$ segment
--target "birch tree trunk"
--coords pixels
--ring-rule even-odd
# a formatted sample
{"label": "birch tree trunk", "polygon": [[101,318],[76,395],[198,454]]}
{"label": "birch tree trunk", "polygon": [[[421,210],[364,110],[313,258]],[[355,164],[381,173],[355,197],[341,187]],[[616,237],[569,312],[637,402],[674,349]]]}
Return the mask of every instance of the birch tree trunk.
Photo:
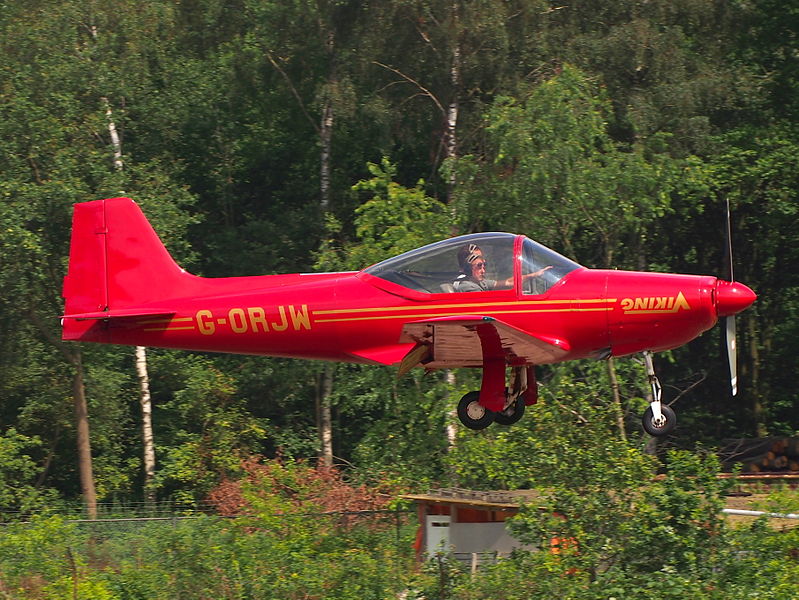
{"label": "birch tree trunk", "polygon": [[[332,428],[332,413],[331,398],[333,387],[333,378],[334,370],[333,366],[328,364],[322,373],[322,378],[319,390],[318,413],[318,428],[320,444],[320,451],[319,460],[322,465],[329,467],[333,465]],[[323,217],[327,213],[330,207],[330,176],[331,168],[332,136],[334,121],[334,112],[332,100],[328,95],[324,102],[319,128],[320,148],[320,207]],[[328,83],[332,83],[336,80],[331,73]],[[332,54],[332,40],[329,40],[329,50]]]}
{"label": "birch tree trunk", "polygon": [[[459,30],[460,26],[459,9],[459,0],[454,0],[451,4],[453,27],[451,38],[453,42],[452,55],[452,62],[450,70],[450,84],[453,91],[446,112],[445,145],[445,158],[450,159],[457,158],[457,127],[459,112],[459,102],[461,90],[461,51]],[[457,414],[457,406],[459,398],[452,398],[452,392],[455,388],[456,378],[454,371],[447,369],[446,374],[447,386],[451,408],[446,429],[449,449],[455,449],[459,420]],[[457,180],[454,169],[452,169],[448,177],[446,194],[454,224],[456,220],[453,198]],[[453,224],[453,234],[457,233]]]}
{"label": "birch tree trunk", "polygon": [[[264,54],[271,65],[283,78],[303,113],[313,127],[319,137],[320,151],[320,162],[319,166],[320,184],[319,206],[323,219],[330,209],[330,195],[332,140],[335,117],[333,91],[337,84],[336,63],[336,32],[327,15],[320,14],[317,23],[320,28],[318,34],[322,36],[326,58],[328,62],[328,72],[325,84],[328,88],[325,92],[319,121],[315,120],[306,106],[301,94],[290,76],[282,67],[270,50],[265,49]],[[331,397],[333,388],[334,370],[333,365],[327,365],[319,376],[315,399],[318,437],[320,442],[319,457],[320,465],[333,466],[332,434],[332,416]],[[322,10],[325,6],[317,5],[317,9]]]}
{"label": "birch tree trunk", "polygon": [[156,499],[153,484],[155,476],[155,454],[152,424],[152,406],[149,385],[149,378],[147,364],[146,348],[138,345],[135,350],[136,362],[136,370],[140,385],[140,400],[142,419],[142,431],[144,474],[144,495],[146,503],[153,504]]}
{"label": "birch tree trunk", "polygon": [[[452,62],[450,70],[451,99],[447,107],[445,129],[445,159],[457,158],[457,124],[459,112],[459,101],[461,90],[461,58],[460,35],[459,0],[453,0],[451,7],[453,24],[451,38],[453,46],[451,58]],[[447,183],[447,203],[451,208],[455,187],[457,183],[454,169],[451,169]]]}
{"label": "birch tree trunk", "polygon": [[[144,498],[149,503],[155,502],[155,491],[153,487],[155,472],[155,457],[154,440],[152,426],[152,408],[147,361],[146,348],[142,346],[135,346],[135,367],[139,383],[142,420],[143,457],[144,475]],[[113,148],[113,163],[116,170],[121,171],[124,167],[121,140],[113,116],[113,111],[107,97],[100,98],[105,108],[108,129]]]}
{"label": "birch tree trunk", "polygon": [[328,212],[330,205],[330,169],[332,142],[332,134],[334,121],[333,108],[331,99],[327,98],[324,103],[320,125],[320,129],[319,133],[321,150],[320,155],[320,207],[323,214]]}
{"label": "birch tree trunk", "polygon": [[333,450],[332,443],[333,439],[332,430],[332,414],[331,399],[333,387],[333,365],[327,364],[324,370],[320,376],[320,383],[317,394],[317,413],[318,433],[320,445],[319,462],[322,466],[329,467],[333,467]]}
{"label": "birch tree trunk", "polygon": [[459,399],[452,396],[456,385],[455,371],[447,368],[446,373],[448,404],[451,408],[448,413],[446,429],[446,434],[448,442],[448,448],[451,450],[455,448],[456,444],[459,420],[457,414],[457,406]]}

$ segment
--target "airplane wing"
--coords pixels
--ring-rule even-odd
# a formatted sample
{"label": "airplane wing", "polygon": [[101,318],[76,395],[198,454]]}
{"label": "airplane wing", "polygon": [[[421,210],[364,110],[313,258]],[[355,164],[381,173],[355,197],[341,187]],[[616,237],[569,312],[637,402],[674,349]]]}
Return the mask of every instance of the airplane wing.
{"label": "airplane wing", "polygon": [[359,362],[364,362],[368,364],[391,365],[399,363],[413,346],[413,344],[396,344],[388,346],[382,346],[356,350],[350,352],[349,354],[359,360]]}
{"label": "airplane wing", "polygon": [[[552,363],[558,361],[570,351],[570,345],[566,340],[531,334],[494,318],[485,316],[455,316],[405,323],[400,342],[415,342],[418,347],[426,346],[430,351],[424,362],[426,368],[481,367],[486,359],[504,359],[506,363],[515,365]],[[406,370],[411,367],[405,364]]]}

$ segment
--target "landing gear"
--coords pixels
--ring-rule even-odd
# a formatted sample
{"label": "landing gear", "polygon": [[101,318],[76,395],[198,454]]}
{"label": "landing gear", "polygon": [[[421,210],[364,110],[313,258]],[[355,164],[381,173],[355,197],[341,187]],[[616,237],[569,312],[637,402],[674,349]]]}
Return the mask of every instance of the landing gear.
{"label": "landing gear", "polygon": [[642,418],[642,424],[645,431],[652,436],[664,436],[671,432],[676,426],[676,413],[668,406],[661,403],[662,389],[660,384],[654,372],[654,369],[651,352],[646,351],[643,353],[645,361],[647,374],[652,389],[653,399]]}
{"label": "landing gear", "polygon": [[489,426],[495,419],[496,414],[479,403],[480,393],[477,391],[472,391],[463,396],[458,405],[457,412],[459,419],[464,426],[470,429],[477,430],[481,430]]}
{"label": "landing gear", "polygon": [[486,370],[484,370],[483,386],[480,391],[472,391],[463,396],[458,405],[457,414],[462,424],[469,429],[482,430],[495,421],[502,425],[511,425],[519,421],[524,414],[526,406],[537,402],[537,390],[534,367],[513,367],[510,386],[504,388],[504,364],[500,371],[493,370],[490,377],[486,377]]}
{"label": "landing gear", "polygon": [[520,420],[524,414],[525,408],[525,404],[524,397],[521,395],[514,399],[505,409],[495,414],[494,420],[499,424],[508,426],[514,424]]}
{"label": "landing gear", "polygon": [[671,432],[676,425],[676,414],[668,405],[662,405],[660,418],[656,419],[654,412],[652,407],[647,408],[642,418],[642,424],[646,432],[653,436],[662,436]]}

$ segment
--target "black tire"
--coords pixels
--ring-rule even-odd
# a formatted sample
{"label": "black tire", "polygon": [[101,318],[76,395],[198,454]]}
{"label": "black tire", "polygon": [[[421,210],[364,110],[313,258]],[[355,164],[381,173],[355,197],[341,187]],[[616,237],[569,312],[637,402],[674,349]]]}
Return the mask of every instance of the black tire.
{"label": "black tire", "polygon": [[676,413],[668,406],[664,404],[661,407],[661,411],[666,420],[663,426],[658,427],[653,422],[654,415],[651,406],[647,408],[642,418],[642,424],[645,431],[649,434],[656,437],[664,436],[673,431],[676,426]]}
{"label": "black tire", "polygon": [[462,424],[466,427],[473,430],[481,430],[486,428],[494,421],[496,413],[489,410],[479,404],[479,392],[475,391],[465,394],[459,402],[457,409],[458,416]]}
{"label": "black tire", "polygon": [[507,426],[512,425],[519,421],[525,413],[525,405],[524,398],[520,395],[515,401],[508,406],[505,410],[495,413],[494,419],[496,423]]}

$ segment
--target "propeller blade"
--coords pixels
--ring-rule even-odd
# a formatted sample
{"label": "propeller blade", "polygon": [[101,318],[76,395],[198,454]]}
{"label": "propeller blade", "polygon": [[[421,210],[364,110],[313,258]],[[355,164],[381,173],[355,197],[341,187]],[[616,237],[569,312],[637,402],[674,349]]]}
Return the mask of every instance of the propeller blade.
{"label": "propeller blade", "polygon": [[736,333],[736,324],[734,315],[726,317],[726,335],[727,351],[729,363],[731,390],[733,396],[737,395],[737,356]]}
{"label": "propeller blade", "polygon": [[[737,354],[736,331],[736,323],[734,315],[737,310],[726,316],[726,342],[729,365],[731,392],[732,396],[737,396]],[[729,280],[732,284],[729,288],[733,288],[737,291],[739,287],[734,282],[733,256],[731,222],[730,198],[726,198],[726,247],[728,275]],[[750,293],[753,301],[754,294],[746,288]]]}
{"label": "propeller blade", "polygon": [[728,274],[727,273],[729,282],[734,282],[733,263],[732,238],[731,227],[731,215],[729,198],[726,198],[726,247]]}

